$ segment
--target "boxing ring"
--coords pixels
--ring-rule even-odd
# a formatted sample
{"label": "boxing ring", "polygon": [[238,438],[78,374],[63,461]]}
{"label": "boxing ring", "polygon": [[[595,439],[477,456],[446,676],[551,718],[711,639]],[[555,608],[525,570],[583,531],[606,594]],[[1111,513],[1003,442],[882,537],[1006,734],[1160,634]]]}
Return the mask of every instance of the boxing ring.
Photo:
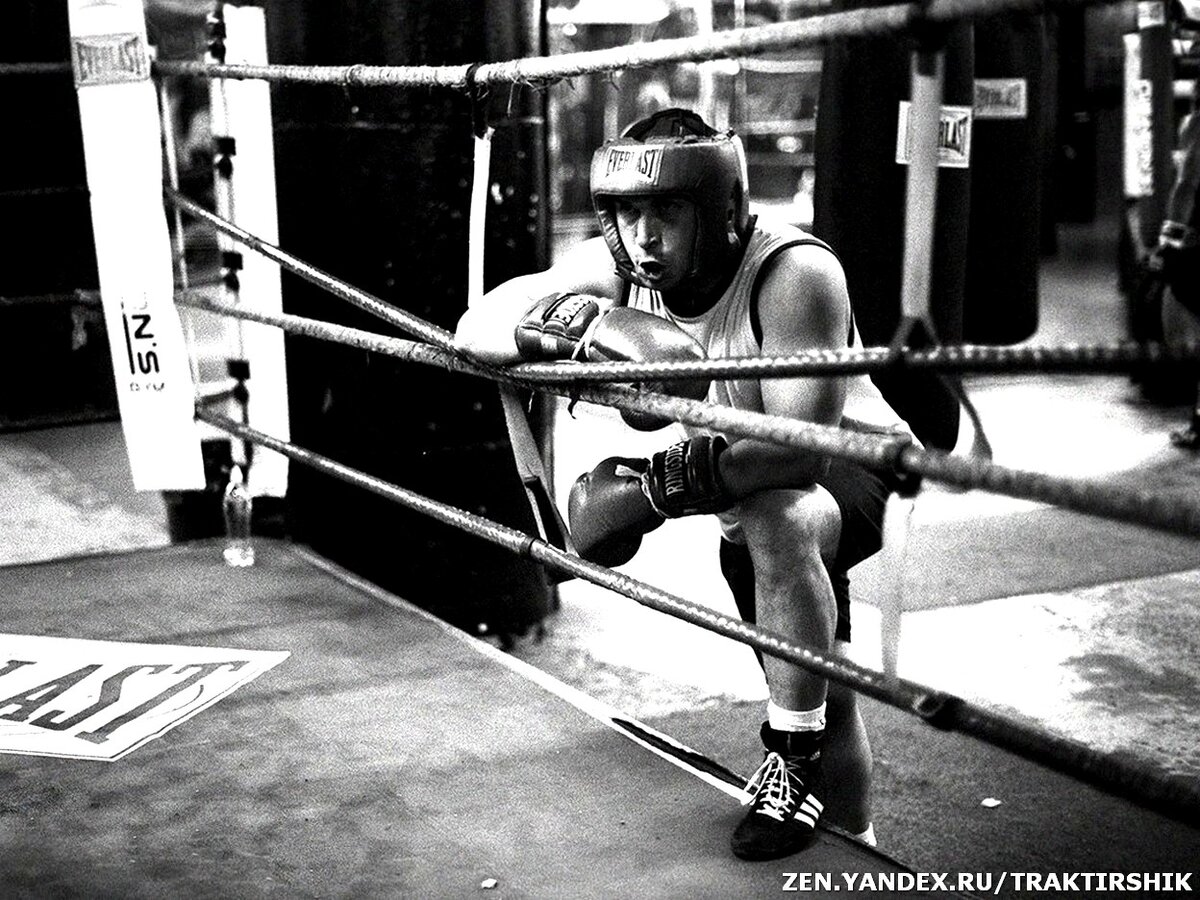
{"label": "boxing ring", "polygon": [[[123,764],[30,755],[13,771],[11,789],[32,829],[9,829],[3,882],[11,889],[122,896],[204,893],[215,881],[230,895],[462,896],[481,890],[508,896],[759,896],[781,891],[781,871],[905,873],[905,865],[826,827],[804,856],[752,867],[727,859],[726,840],[740,807],[715,804],[713,790],[738,798],[744,779],[724,765],[450,627],[305,548],[260,539],[258,564],[245,570],[225,567],[216,542],[195,542],[158,550],[0,569],[13,634],[102,642],[156,645],[164,649],[163,672],[180,646],[269,652],[261,673],[221,694],[219,709],[165,718]],[[405,338],[256,309],[251,296],[234,303],[204,288],[184,288],[177,304],[524,390],[658,416],[898,471],[907,478],[906,503],[927,482],[1024,499],[1190,538],[1200,535],[1200,500],[1186,493],[1149,491],[1099,480],[1069,479],[997,465],[984,455],[958,455],[920,448],[906,438],[880,438],[653,393],[636,385],[677,379],[822,376],[901,368],[956,373],[1111,373],[1200,363],[1196,343],[1117,343],[1050,347],[907,346],[908,331],[929,321],[916,287],[893,345],[774,358],[717,359],[687,363],[527,363],[501,371],[455,355],[451,333],[330,275],[167,187],[166,204],[384,322]],[[958,733],[1104,792],[1147,813],[1193,828],[1200,813],[1200,786],[897,675],[894,658],[881,672],[825,654],[584,559],[553,541],[433,500],[234,420],[198,397],[197,421],[421,513],[567,577],[578,579],[835,680],[940,732]],[[559,57],[448,67],[311,67],[159,63],[158,75],[476,90],[483,85],[544,83],[582,73],[684,60],[711,60],[1020,9],[1041,9],[1042,3],[931,0],[679,40]],[[154,715],[152,703],[115,721],[114,730]],[[666,820],[647,796],[671,798]],[[126,620],[113,612],[126,607],[142,613]],[[61,710],[41,715],[45,722],[63,722]],[[469,703],[447,702],[448,685]],[[42,696],[29,685],[26,705]]]}
{"label": "boxing ring", "polygon": [[[714,788],[733,794],[735,775],[619,712],[605,708],[300,547],[263,539],[257,565],[244,571],[226,568],[216,541],[5,568],[1,574],[13,632],[84,638],[74,661],[88,664],[98,641],[150,645],[158,663],[175,665],[181,644],[285,651],[288,658],[208,711],[136,750],[124,763],[28,756],[8,768],[7,805],[21,820],[4,825],[3,883],[6,896],[300,896],[459,897],[472,895],[493,879],[499,896],[556,896],[577,891],[612,896],[767,895],[781,884],[778,866],[733,867],[723,851],[727,827],[741,808]],[[811,864],[826,872],[905,871],[894,861],[829,832],[811,851]],[[672,798],[667,828],[660,809],[641,801],[648,793]],[[156,728],[176,714],[167,700]],[[140,726],[135,715],[110,733]]]}

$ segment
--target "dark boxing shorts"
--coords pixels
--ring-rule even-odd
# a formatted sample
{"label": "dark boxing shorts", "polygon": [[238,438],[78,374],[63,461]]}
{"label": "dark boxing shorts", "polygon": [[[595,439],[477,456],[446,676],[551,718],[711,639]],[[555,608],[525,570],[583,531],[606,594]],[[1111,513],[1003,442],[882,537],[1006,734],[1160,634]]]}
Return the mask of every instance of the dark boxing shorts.
{"label": "dark boxing shorts", "polygon": [[[884,511],[889,494],[896,490],[898,481],[896,474],[886,470],[870,469],[849,461],[833,459],[825,475],[816,481],[833,496],[841,514],[842,528],[836,557],[827,566],[837,605],[836,639],[849,642],[851,634],[848,570],[873,554],[881,548]],[[721,569],[732,592],[740,614],[746,622],[756,622],[754,572],[748,547],[722,539],[720,550]]]}

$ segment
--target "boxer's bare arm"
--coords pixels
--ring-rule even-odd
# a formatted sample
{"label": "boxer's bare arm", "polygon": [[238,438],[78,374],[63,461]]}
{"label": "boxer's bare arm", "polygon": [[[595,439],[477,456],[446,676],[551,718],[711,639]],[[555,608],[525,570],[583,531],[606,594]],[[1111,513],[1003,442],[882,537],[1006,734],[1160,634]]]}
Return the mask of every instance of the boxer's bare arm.
{"label": "boxer's bare arm", "polygon": [[516,325],[534,302],[555,292],[574,292],[592,295],[611,304],[620,298],[621,282],[614,270],[612,258],[602,238],[594,238],[576,245],[549,269],[511,279],[488,292],[468,309],[459,320],[455,335],[455,349],[478,360],[495,365],[508,365],[520,361],[513,335]]}
{"label": "boxer's bare arm", "polygon": [[[845,348],[850,327],[848,296],[843,272],[836,258],[824,248],[804,244],[780,255],[762,281],[758,296],[758,310],[762,331],[762,356],[787,356],[804,350]],[[828,467],[828,457],[751,439],[737,440],[720,459],[721,478],[732,497],[741,498],[768,487],[799,487],[814,482]],[[761,388],[764,412],[826,425],[839,424],[846,394],[843,378],[799,378],[791,379],[762,379]]]}

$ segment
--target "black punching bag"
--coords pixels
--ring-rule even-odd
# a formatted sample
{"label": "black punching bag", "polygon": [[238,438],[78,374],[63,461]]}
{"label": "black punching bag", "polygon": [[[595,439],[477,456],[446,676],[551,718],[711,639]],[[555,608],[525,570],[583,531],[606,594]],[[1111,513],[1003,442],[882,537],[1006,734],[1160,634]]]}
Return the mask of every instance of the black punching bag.
{"label": "black punching bag", "polygon": [[[814,234],[829,242],[844,264],[854,313],[864,345],[888,345],[900,322],[907,166],[896,162],[901,103],[910,99],[912,40],[903,35],[835,40],[825,46],[815,140]],[[947,344],[961,341],[970,194],[969,145],[946,146],[939,168],[929,305],[939,341]],[[888,373],[872,376],[888,400],[927,446],[949,449],[956,444],[959,424],[959,402],[953,391],[934,373]],[[973,89],[972,25],[960,24],[946,29],[943,106],[955,126],[968,125]],[[965,136],[959,126],[944,131]]]}
{"label": "black punching bag", "polygon": [[54,425],[117,416],[116,390],[102,312],[98,304],[89,302],[75,291],[95,291],[98,283],[78,102],[69,66],[70,50],[67,4],[17,0],[4,4],[4,27],[0,29],[0,64],[61,62],[67,67],[59,73],[6,73],[0,92],[0,115],[6,123],[6,139],[0,142],[0,220],[10,222],[0,246],[0,385],[0,430]]}
{"label": "black punching bag", "polygon": [[971,201],[967,264],[967,284],[964,302],[964,339],[974,344],[1013,344],[1031,337],[1037,329],[1042,185],[1046,131],[1043,113],[1043,70],[1047,48],[1044,16],[1033,14],[1014,14],[981,18],[975,25],[976,104],[971,169]]}
{"label": "black punching bag", "polygon": [[[398,307],[451,331],[466,307],[469,209],[474,149],[472,104],[464,91],[446,88],[362,87],[280,84],[273,87],[281,243],[301,258]],[[528,532],[537,530],[513,460],[495,383],[333,344],[289,336],[287,350],[292,434],[296,443],[410,490]],[[288,497],[288,524],[295,539],[472,633],[520,634],[549,613],[553,596],[540,566],[476,537],[297,464],[291,467]],[[270,59],[275,64],[453,65],[538,54],[541,30],[524,0],[491,4],[483,15],[470,0],[355,0],[332,5],[318,0],[278,0],[267,5]],[[516,105],[517,126],[497,118],[492,181],[503,208],[490,215],[486,256],[500,266],[529,272],[546,264],[541,239],[544,117],[539,110]],[[404,337],[380,320],[287,273],[282,292],[285,311]],[[526,105],[544,103],[544,95],[527,90],[520,99]],[[508,89],[496,92],[499,110],[507,110]]]}

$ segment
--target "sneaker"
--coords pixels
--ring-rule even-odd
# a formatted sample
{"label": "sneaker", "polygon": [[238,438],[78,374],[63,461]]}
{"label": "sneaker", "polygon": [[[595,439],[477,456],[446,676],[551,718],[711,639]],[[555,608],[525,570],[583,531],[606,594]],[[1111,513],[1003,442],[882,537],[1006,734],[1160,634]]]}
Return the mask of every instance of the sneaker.
{"label": "sneaker", "polygon": [[812,794],[819,787],[822,732],[782,732],[773,730],[764,722],[761,732],[766,752],[764,762],[747,783],[745,804],[751,807],[733,834],[731,844],[734,855],[746,860],[769,860],[789,855],[803,849],[813,838],[824,805]]}

